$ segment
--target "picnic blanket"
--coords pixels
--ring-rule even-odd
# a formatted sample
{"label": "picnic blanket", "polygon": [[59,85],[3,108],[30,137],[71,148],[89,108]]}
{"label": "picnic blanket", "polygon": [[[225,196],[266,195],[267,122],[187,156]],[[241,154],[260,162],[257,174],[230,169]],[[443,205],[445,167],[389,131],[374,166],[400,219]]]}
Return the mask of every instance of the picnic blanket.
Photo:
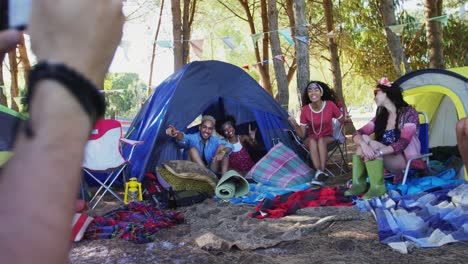
{"label": "picnic blanket", "polygon": [[181,213],[175,212],[164,212],[159,210],[155,205],[148,202],[133,202],[128,204],[110,212],[103,216],[95,218],[93,222],[89,225],[85,233],[84,239],[104,239],[119,238],[137,243],[145,243],[154,241],[157,231],[161,229],[170,227],[183,222],[184,219]]}
{"label": "picnic blanket", "polygon": [[311,182],[313,178],[313,170],[305,163],[301,159],[296,153],[282,143],[278,143],[261,159],[257,162],[247,174],[245,178],[251,178],[260,183],[268,183],[277,187],[290,187],[302,184],[307,182]]}
{"label": "picnic blanket", "polygon": [[333,188],[323,187],[316,190],[312,189],[279,195],[272,199],[265,199],[257,206],[254,213],[249,214],[249,216],[259,219],[268,218],[279,218],[293,214],[299,209],[307,207],[328,206],[352,206],[352,201],[350,198],[343,196],[344,190],[338,187]]}
{"label": "picnic blanket", "polygon": [[362,201],[361,207],[363,206],[369,209],[375,216],[378,226],[379,239],[383,243],[387,244],[394,249],[402,253],[407,253],[412,246],[425,247],[438,247],[448,243],[460,241],[468,241],[468,184],[457,185],[442,186],[417,194],[401,196],[397,191],[389,191],[388,195],[382,198],[375,198],[371,200]]}

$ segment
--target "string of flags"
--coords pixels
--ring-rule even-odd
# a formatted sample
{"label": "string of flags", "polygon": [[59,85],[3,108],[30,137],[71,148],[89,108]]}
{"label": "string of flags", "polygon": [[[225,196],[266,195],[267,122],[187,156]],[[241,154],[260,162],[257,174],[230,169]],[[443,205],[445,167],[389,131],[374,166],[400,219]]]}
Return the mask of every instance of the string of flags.
{"label": "string of flags", "polygon": [[[277,31],[290,45],[294,46],[295,42],[292,36],[290,27],[281,29],[253,34],[249,34],[255,48],[257,45],[258,41],[264,37],[264,34],[269,34]],[[192,39],[190,40],[177,40],[180,41],[188,41],[190,44],[197,57],[202,58],[204,51],[204,39]],[[380,28],[365,28],[359,27],[350,32],[344,32],[336,33],[333,31],[314,37],[323,37],[332,38],[339,34],[360,33],[372,30],[376,30]],[[406,25],[415,25],[417,26],[421,24],[420,22],[414,22],[410,23],[405,23],[383,27],[389,29],[394,33],[399,36],[401,35]],[[237,46],[235,43],[235,38],[230,36],[219,38],[229,49],[234,50]],[[155,42],[159,47],[172,49],[174,48],[174,44],[173,40],[159,40]],[[442,15],[444,16],[433,17],[426,20],[427,21],[439,21],[446,27],[448,22],[448,15]],[[310,45],[310,39],[306,36],[293,36],[296,40],[307,45]],[[251,66],[256,68],[261,64],[268,64],[270,60],[264,60],[266,61],[259,62],[249,65],[242,66],[243,69],[249,70]],[[276,59],[285,62],[284,54],[274,55],[274,59]],[[302,26],[309,27],[310,23]]]}

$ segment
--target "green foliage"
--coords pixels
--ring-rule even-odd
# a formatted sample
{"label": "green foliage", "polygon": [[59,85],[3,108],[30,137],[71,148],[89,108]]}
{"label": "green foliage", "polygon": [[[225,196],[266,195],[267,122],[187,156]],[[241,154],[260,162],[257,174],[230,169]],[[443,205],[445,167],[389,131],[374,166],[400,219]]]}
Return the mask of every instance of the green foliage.
{"label": "green foliage", "polygon": [[146,90],[143,82],[141,81],[136,73],[112,73],[107,75],[104,85],[107,108],[106,115],[109,117],[121,116],[126,117],[134,117],[139,110],[142,102],[146,99]]}
{"label": "green foliage", "polygon": [[448,68],[460,67],[468,65],[468,56],[467,52],[468,42],[468,25],[464,22],[454,18],[452,15],[448,21],[447,27],[444,27],[443,35],[444,51],[444,55],[445,67]]}

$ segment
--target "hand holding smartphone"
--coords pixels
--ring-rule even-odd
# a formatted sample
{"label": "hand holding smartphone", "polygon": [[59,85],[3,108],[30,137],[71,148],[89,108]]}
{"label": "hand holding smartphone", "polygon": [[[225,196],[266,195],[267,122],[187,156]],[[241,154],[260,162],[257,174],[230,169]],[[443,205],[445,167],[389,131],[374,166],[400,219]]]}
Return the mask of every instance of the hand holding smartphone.
{"label": "hand holding smartphone", "polygon": [[31,10],[31,0],[0,0],[0,30],[4,30],[10,28],[14,28],[22,30],[26,28],[29,18]]}

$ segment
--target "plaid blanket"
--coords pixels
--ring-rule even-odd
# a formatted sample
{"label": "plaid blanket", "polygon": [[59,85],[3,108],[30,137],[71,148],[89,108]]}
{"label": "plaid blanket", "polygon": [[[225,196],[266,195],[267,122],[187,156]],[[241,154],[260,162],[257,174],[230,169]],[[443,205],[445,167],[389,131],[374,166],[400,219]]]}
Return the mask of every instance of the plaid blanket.
{"label": "plaid blanket", "polygon": [[92,223],[87,228],[84,238],[87,239],[103,239],[120,238],[138,243],[145,243],[154,241],[155,237],[157,231],[163,228],[167,228],[183,222],[184,218],[179,212],[166,212],[161,211],[151,203],[143,202],[133,202],[112,211],[101,217],[96,217]]}
{"label": "plaid blanket", "polygon": [[302,184],[311,181],[313,177],[313,172],[311,168],[301,160],[297,154],[282,143],[278,143],[260,160],[253,166],[251,170],[247,173],[246,178],[253,178],[256,182],[263,183],[268,183],[273,186],[280,187],[290,187]]}
{"label": "plaid blanket", "polygon": [[294,192],[276,196],[273,200],[266,199],[256,207],[256,212],[249,214],[249,216],[259,219],[268,218],[279,218],[293,214],[299,209],[308,207],[329,206],[352,206],[352,201],[350,198],[343,196],[343,190],[336,187],[332,189],[328,187],[323,187],[323,188],[316,190],[311,189],[307,190]]}
{"label": "plaid blanket", "polygon": [[387,244],[394,249],[402,253],[407,253],[409,248],[414,245],[420,247],[438,247],[448,243],[460,241],[468,241],[468,198],[468,184],[463,184],[454,189],[455,185],[447,186],[440,186],[435,188],[418,194],[401,196],[395,191],[390,191],[388,196],[381,198],[376,198],[362,202],[368,209],[372,211],[377,221],[380,242]]}

